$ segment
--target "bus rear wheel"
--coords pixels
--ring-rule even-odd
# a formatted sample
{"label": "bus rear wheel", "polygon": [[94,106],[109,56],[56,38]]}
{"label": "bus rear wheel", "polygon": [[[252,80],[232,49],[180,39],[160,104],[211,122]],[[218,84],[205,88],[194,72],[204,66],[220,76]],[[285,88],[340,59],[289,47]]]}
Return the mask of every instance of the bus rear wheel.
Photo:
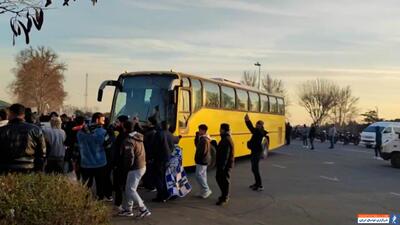
{"label": "bus rear wheel", "polygon": [[391,157],[391,163],[392,167],[396,168],[400,168],[400,153],[398,152],[394,153],[393,153]]}

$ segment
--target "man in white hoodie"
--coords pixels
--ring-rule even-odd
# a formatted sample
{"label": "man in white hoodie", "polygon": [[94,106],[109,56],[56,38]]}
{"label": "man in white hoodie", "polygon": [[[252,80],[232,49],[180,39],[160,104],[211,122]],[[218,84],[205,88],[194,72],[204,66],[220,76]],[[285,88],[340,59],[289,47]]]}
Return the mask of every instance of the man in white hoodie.
{"label": "man in white hoodie", "polygon": [[0,112],[0,127],[2,127],[8,124],[8,118],[7,111],[3,109],[1,109]]}
{"label": "man in white hoodie", "polygon": [[199,196],[205,199],[209,197],[212,193],[208,185],[207,180],[207,167],[210,163],[211,143],[210,144],[211,139],[207,133],[208,127],[203,124],[199,126],[199,130],[196,134],[195,142],[196,150],[195,156],[196,170],[196,179],[200,186],[201,190]]}

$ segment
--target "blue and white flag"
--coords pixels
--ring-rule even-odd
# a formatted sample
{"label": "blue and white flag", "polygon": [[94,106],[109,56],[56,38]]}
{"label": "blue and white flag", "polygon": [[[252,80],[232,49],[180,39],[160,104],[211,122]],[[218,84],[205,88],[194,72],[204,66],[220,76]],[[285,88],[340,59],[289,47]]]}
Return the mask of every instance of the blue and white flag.
{"label": "blue and white flag", "polygon": [[184,197],[190,192],[192,188],[182,165],[182,151],[179,146],[176,146],[174,152],[172,153],[168,163],[168,166],[166,172],[166,181],[167,189],[169,194],[169,198],[178,197]]}

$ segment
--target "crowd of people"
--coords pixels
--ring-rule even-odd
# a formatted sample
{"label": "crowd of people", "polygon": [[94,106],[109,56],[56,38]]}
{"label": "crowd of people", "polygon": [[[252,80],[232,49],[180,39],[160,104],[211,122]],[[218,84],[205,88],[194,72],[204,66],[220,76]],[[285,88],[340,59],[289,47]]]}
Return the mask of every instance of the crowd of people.
{"label": "crowd of people", "polygon": [[[30,109],[20,104],[13,104],[6,110],[0,110],[0,174],[6,174],[12,172],[26,173],[33,172],[43,172],[51,174],[75,173],[77,179],[89,188],[95,183],[96,195],[98,200],[114,203],[121,216],[130,216],[146,217],[152,215],[137,191],[139,185],[153,192],[157,192],[154,202],[165,202],[171,199],[171,194],[167,188],[168,163],[181,138],[173,135],[167,121],[158,122],[155,116],[150,116],[144,129],[137,117],[131,118],[123,114],[112,122],[101,113],[94,113],[89,121],[83,116],[71,118],[64,114],[60,116],[56,112],[36,118]],[[230,179],[234,163],[234,147],[229,124],[223,123],[220,127],[220,141],[214,145],[210,137],[207,133],[208,129],[207,124],[199,124],[195,139],[195,157],[196,171],[195,176],[200,189],[199,197],[206,199],[213,194],[208,184],[207,169],[211,162],[211,152],[216,151],[216,180],[221,192],[216,204],[221,206],[228,203],[230,196]],[[254,126],[247,114],[244,121],[252,135],[247,145],[251,152],[251,168],[254,175],[255,183],[249,186],[253,191],[263,191],[263,187],[259,167],[259,163],[264,151],[263,142],[268,137],[268,133],[264,128],[264,121],[258,121]],[[133,212],[137,204],[138,213]]]}
{"label": "crowd of people", "polygon": [[319,135],[317,134],[318,126],[314,123],[309,127],[305,124],[302,126],[296,126],[294,130],[290,123],[286,123],[286,134],[285,132],[286,145],[290,145],[291,141],[292,138],[295,137],[299,136],[302,141],[303,147],[304,148],[308,149],[313,150],[315,149],[314,142],[318,135],[321,142],[323,142],[327,139],[329,140],[330,146],[329,148],[332,149],[335,147],[335,143],[337,142],[338,133],[335,124],[331,124],[328,129],[328,130],[327,134],[325,130]]}

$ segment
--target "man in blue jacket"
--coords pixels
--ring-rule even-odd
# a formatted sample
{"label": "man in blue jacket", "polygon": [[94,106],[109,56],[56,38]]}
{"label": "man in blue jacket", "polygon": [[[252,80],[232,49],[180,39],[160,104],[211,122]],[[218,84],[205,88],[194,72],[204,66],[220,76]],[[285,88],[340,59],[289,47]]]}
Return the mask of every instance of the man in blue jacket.
{"label": "man in blue jacket", "polygon": [[106,174],[106,167],[107,163],[104,145],[105,138],[107,131],[103,128],[105,117],[102,113],[96,112],[92,117],[92,121],[93,125],[89,127],[85,125],[83,129],[78,132],[77,137],[78,142],[80,151],[81,159],[81,170],[83,182],[87,184],[88,188],[92,188],[94,178],[96,180],[96,184],[97,196],[99,200],[103,200],[105,196],[104,195],[104,186]]}

